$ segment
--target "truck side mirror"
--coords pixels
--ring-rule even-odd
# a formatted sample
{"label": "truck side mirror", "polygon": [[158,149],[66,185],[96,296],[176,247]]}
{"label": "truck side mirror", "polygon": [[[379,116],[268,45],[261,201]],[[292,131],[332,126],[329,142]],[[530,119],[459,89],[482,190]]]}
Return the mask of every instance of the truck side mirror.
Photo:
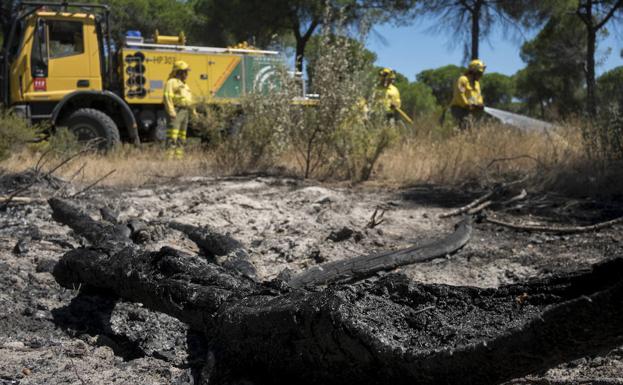
{"label": "truck side mirror", "polygon": [[46,78],[48,75],[47,29],[47,26],[44,19],[38,19],[37,22],[34,35],[31,59],[31,74],[33,78]]}

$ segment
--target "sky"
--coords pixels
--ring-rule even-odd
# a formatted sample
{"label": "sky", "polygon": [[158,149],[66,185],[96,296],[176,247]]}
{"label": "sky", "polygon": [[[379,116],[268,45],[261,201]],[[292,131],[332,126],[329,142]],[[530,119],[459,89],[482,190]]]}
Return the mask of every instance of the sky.
{"label": "sky", "polygon": [[[377,65],[392,68],[406,76],[411,80],[415,80],[415,75],[425,69],[437,68],[449,64],[461,65],[463,60],[463,46],[460,42],[456,47],[449,47],[451,36],[445,33],[432,33],[428,32],[433,21],[413,26],[397,27],[388,24],[376,26],[367,43],[367,48],[378,54]],[[531,39],[537,32],[532,32],[523,37],[505,38],[501,31],[495,31],[488,41],[481,42],[481,57],[487,65],[487,71],[512,75],[525,66],[519,55],[521,45],[527,39]],[[623,33],[613,33],[606,40],[602,41],[599,47],[602,54],[607,47],[613,48],[603,65],[597,68],[597,73],[600,74],[615,67],[623,65],[623,59],[620,54],[623,49]]]}

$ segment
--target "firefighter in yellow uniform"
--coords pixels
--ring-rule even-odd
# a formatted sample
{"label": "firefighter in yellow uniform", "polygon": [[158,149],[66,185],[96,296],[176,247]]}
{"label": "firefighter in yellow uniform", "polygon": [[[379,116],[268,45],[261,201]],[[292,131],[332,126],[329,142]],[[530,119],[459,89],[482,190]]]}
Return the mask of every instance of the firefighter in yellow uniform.
{"label": "firefighter in yellow uniform", "polygon": [[394,84],[396,79],[396,75],[394,71],[388,68],[384,68],[379,71],[379,80],[375,92],[375,98],[377,105],[380,105],[387,117],[388,121],[395,122],[396,116],[396,109],[401,107],[401,99],[399,90]]}
{"label": "firefighter in yellow uniform", "polygon": [[186,143],[188,125],[191,117],[197,115],[194,109],[192,92],[186,82],[190,69],[187,63],[183,61],[175,62],[170,76],[166,83],[164,91],[164,104],[168,119],[167,140],[166,144],[167,148],[167,159],[182,159],[184,156],[184,147]]}
{"label": "firefighter in yellow uniform", "polygon": [[470,127],[474,121],[481,117],[484,106],[484,101],[481,93],[480,80],[484,74],[486,67],[482,60],[476,60],[471,61],[466,72],[456,82],[453,93],[453,99],[450,106],[451,112],[456,121],[458,122],[460,130],[464,130]]}

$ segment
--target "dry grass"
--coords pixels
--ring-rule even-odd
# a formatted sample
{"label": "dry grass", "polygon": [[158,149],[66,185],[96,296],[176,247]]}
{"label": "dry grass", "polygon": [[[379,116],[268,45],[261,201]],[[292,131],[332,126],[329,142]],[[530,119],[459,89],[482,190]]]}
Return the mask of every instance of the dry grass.
{"label": "dry grass", "polygon": [[[81,185],[87,185],[94,182],[115,170],[114,173],[102,180],[98,185],[105,186],[136,187],[146,184],[165,181],[169,183],[172,179],[189,176],[202,176],[208,174],[210,161],[208,155],[199,149],[190,149],[183,161],[167,160],[163,149],[157,145],[138,149],[128,146],[124,146],[107,155],[95,154],[87,154],[76,158],[55,172],[54,175],[65,180],[72,180]],[[35,167],[42,155],[40,151],[26,150],[0,163],[0,168],[8,172],[20,172]],[[47,162],[46,170],[59,163],[69,155],[66,154],[46,155]]]}
{"label": "dry grass", "polygon": [[457,133],[446,138],[440,137],[439,133],[422,130],[416,135],[407,138],[384,155],[376,175],[378,179],[404,183],[426,183],[457,184],[472,180],[488,181],[517,174],[538,173],[545,173],[560,167],[567,166],[570,160],[580,159],[583,155],[581,132],[578,128],[569,126],[548,134],[535,132],[527,133],[496,124],[488,124],[470,132]]}
{"label": "dry grass", "polygon": [[[570,124],[548,134],[540,133],[525,133],[500,125],[490,124],[470,132],[443,135],[436,131],[428,131],[421,128],[416,135],[406,135],[383,155],[374,173],[372,183],[390,186],[400,186],[424,183],[456,185],[475,181],[484,184],[531,175],[534,186],[546,190],[555,190],[575,195],[617,196],[623,189],[623,165],[588,158],[579,125]],[[214,155],[199,148],[190,149],[184,161],[166,160],[162,148],[155,146],[138,149],[125,146],[106,156],[93,154],[83,156],[74,160],[57,171],[55,175],[67,180],[72,179],[79,184],[86,185],[95,181],[113,170],[117,171],[99,184],[110,186],[136,187],[151,183],[169,183],[176,178],[228,174],[217,166]],[[0,164],[0,169],[11,172],[19,172],[34,167],[42,153],[29,150],[13,156]],[[288,175],[300,174],[300,166],[296,163],[293,151],[286,151],[272,168]],[[56,159],[48,161],[48,168],[61,160],[64,156],[56,155]]]}

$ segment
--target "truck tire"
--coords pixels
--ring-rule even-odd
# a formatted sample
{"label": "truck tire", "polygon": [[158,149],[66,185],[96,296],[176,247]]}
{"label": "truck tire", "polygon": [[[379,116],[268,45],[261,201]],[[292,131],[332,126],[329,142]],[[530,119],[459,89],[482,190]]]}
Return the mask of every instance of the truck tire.
{"label": "truck tire", "polygon": [[120,143],[120,135],[117,126],[110,116],[99,110],[87,108],[77,110],[70,115],[63,125],[68,127],[69,131],[75,135],[79,142],[94,142],[98,149],[105,151],[112,149],[116,145]]}

